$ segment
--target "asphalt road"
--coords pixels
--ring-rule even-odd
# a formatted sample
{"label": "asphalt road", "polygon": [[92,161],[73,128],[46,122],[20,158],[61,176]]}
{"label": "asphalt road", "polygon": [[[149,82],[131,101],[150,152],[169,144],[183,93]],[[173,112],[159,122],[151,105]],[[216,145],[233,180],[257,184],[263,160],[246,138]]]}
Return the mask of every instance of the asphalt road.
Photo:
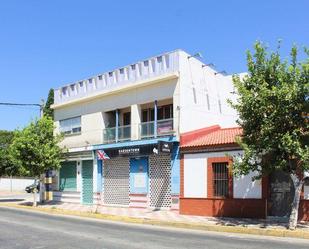
{"label": "asphalt road", "polygon": [[66,216],[52,215],[8,208],[0,207],[0,249],[56,249],[60,248],[69,249],[95,249],[99,248],[118,249],[125,248],[129,249],[138,248],[144,249],[165,248],[175,248],[179,249],[186,248],[208,248],[215,248],[244,249],[261,248],[265,249],[270,248],[274,249],[309,248],[309,240],[304,240],[243,235],[239,235],[223,233],[207,232],[179,229],[163,228],[145,225],[139,225],[111,222]]}

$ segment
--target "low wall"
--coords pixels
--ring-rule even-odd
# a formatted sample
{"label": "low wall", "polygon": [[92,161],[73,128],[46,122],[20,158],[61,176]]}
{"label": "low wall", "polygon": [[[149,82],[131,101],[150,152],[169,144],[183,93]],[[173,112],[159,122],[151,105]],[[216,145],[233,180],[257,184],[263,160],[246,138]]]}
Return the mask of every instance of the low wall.
{"label": "low wall", "polygon": [[4,177],[2,178],[0,178],[0,191],[25,191],[25,188],[30,185],[34,183],[34,178],[18,178],[14,177],[10,178]]}
{"label": "low wall", "polygon": [[304,200],[304,199],[300,201],[299,210],[299,220],[305,221],[309,221],[309,200]]}
{"label": "low wall", "polygon": [[214,217],[230,217],[253,218],[266,218],[266,201],[263,199],[230,199],[198,198],[180,198],[180,214],[191,215],[207,216]]}

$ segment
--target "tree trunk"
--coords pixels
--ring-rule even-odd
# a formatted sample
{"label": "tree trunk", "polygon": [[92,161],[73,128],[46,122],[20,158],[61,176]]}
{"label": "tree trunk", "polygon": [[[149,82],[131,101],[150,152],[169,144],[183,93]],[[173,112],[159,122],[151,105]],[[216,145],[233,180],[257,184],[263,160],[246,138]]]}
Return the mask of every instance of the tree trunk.
{"label": "tree trunk", "polygon": [[304,180],[299,178],[296,174],[292,174],[290,175],[294,185],[295,193],[292,205],[292,208],[289,220],[289,229],[291,230],[295,230],[297,226],[298,216],[299,207],[300,197],[302,189],[304,182]]}

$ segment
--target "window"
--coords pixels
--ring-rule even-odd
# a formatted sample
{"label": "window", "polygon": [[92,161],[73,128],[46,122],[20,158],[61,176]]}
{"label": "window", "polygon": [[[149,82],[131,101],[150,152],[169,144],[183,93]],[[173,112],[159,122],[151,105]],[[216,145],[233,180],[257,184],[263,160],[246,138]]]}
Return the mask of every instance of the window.
{"label": "window", "polygon": [[[173,117],[173,105],[171,104],[172,105],[167,105],[158,107],[157,112],[157,120],[161,120],[174,118]],[[150,109],[146,109],[142,110],[142,122],[147,122],[154,121],[154,108],[148,108]]]}
{"label": "window", "polygon": [[216,197],[229,197],[229,177],[228,162],[221,162],[219,163],[214,163],[212,164],[213,178],[213,196]]}
{"label": "window", "polygon": [[144,66],[147,67],[149,66],[149,61],[144,61]]}
{"label": "window", "polygon": [[119,69],[120,74],[124,74],[124,68],[120,68],[122,69]]}
{"label": "window", "polygon": [[76,117],[67,119],[63,120],[60,120],[60,132],[64,133],[66,135],[80,133],[81,131],[81,117]]}
{"label": "window", "polygon": [[99,75],[98,78],[100,80],[102,80],[102,75]]}
{"label": "window", "polygon": [[88,79],[88,81],[91,85],[92,82],[92,78]]}
{"label": "window", "polygon": [[108,73],[109,77],[113,77],[113,72],[110,72]]}
{"label": "window", "polygon": [[135,70],[136,66],[134,63],[132,66],[131,64],[131,69],[134,70]]}
{"label": "window", "polygon": [[125,112],[127,113],[123,113],[123,125],[126,126],[131,124],[131,112]]}

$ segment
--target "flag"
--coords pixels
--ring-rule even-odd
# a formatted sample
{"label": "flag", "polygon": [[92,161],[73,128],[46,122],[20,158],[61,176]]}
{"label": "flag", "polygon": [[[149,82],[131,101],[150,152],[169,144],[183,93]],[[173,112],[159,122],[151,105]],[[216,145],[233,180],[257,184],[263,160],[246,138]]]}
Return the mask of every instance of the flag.
{"label": "flag", "polygon": [[99,160],[106,160],[111,158],[103,151],[105,150],[98,150],[97,152],[97,156]]}

